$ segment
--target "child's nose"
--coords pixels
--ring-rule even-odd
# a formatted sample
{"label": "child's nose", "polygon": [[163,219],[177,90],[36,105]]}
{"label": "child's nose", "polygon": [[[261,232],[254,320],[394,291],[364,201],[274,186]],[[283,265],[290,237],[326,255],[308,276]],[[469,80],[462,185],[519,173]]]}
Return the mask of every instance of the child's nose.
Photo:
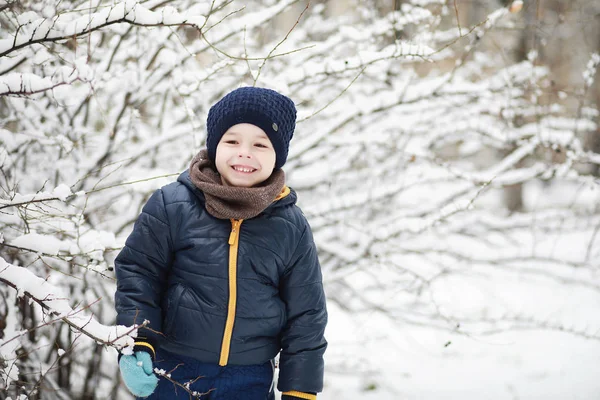
{"label": "child's nose", "polygon": [[251,155],[249,153],[243,152],[239,152],[238,155],[239,158],[251,158]]}

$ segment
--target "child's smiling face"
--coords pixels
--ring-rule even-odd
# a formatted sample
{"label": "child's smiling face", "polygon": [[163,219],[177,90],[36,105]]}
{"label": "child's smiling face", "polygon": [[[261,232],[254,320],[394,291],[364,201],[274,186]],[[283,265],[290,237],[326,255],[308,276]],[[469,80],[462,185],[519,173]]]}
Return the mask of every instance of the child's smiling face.
{"label": "child's smiling face", "polygon": [[266,180],[272,173],[275,165],[276,155],[272,144],[268,137],[262,129],[252,124],[242,123],[230,127],[222,137],[217,146],[216,150],[215,165],[225,186],[252,187]]}

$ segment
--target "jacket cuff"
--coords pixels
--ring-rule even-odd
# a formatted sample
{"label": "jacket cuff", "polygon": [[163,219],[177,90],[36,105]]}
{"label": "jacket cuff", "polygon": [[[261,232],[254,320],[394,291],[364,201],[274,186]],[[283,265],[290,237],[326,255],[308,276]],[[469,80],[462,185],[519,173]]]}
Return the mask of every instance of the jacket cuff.
{"label": "jacket cuff", "polygon": [[138,351],[144,351],[150,354],[152,360],[154,363],[156,355],[155,350],[155,349],[153,345],[147,341],[135,341],[133,349],[134,353]]}
{"label": "jacket cuff", "polygon": [[[156,355],[155,353],[155,349],[152,343],[148,341],[144,338],[137,338],[139,339],[134,342],[133,353],[134,353],[138,351],[143,351],[149,354],[153,363],[155,360]],[[123,355],[120,351],[118,357],[118,361],[121,361],[120,360]]]}
{"label": "jacket cuff", "polygon": [[316,400],[317,397],[315,393],[310,393],[295,391],[288,391],[282,393],[282,400],[296,400],[301,399]]}

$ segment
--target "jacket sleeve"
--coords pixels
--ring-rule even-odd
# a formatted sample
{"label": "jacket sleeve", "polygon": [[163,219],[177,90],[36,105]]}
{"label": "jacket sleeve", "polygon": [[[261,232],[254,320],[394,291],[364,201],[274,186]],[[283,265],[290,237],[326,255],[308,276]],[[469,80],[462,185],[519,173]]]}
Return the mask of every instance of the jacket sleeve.
{"label": "jacket sleeve", "polygon": [[278,384],[278,388],[283,394],[297,396],[303,394],[322,392],[323,387],[324,364],[323,355],[328,345],[324,337],[324,332],[327,321],[326,299],[323,287],[321,270],[317,255],[317,251],[310,228],[307,222],[296,249],[280,282],[280,295],[286,306],[287,322],[281,337],[280,370]]}
{"label": "jacket sleeve", "polygon": [[115,259],[115,270],[117,281],[117,288],[115,296],[115,305],[117,312],[117,324],[129,326],[135,324],[142,324],[145,319],[149,321],[148,329],[141,328],[138,333],[138,338],[143,338],[145,342],[150,342],[150,349],[159,342],[162,325],[161,299],[166,286],[168,270],[172,261],[172,243],[163,194],[160,189],[153,194],[144,207],[135,224],[132,232],[126,241],[125,246]]}

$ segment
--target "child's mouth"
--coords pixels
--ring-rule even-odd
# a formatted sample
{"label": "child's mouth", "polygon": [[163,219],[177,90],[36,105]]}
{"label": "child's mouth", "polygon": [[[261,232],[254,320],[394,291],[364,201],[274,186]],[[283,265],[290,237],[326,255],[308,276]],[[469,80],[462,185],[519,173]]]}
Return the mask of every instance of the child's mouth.
{"label": "child's mouth", "polygon": [[236,171],[236,172],[248,174],[253,172],[257,170],[256,169],[251,167],[243,166],[239,166],[235,165],[237,166],[232,166],[232,169]]}

